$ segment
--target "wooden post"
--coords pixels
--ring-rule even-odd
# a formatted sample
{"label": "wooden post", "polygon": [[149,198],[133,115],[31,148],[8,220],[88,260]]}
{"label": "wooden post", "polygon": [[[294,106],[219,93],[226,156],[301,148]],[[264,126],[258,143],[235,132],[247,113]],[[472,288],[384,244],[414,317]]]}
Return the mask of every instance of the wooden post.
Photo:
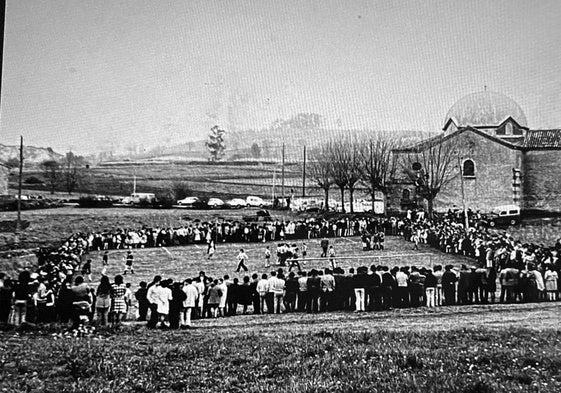
{"label": "wooden post", "polygon": [[281,181],[281,194],[282,200],[281,207],[285,202],[285,145],[283,142],[282,149],[282,159],[281,176],[282,180]]}
{"label": "wooden post", "polygon": [[17,212],[16,232],[15,241],[17,243],[19,243],[19,237],[21,230],[21,208],[22,186],[23,162],[23,136],[20,136],[20,151],[19,170],[18,189]]}
{"label": "wooden post", "polygon": [[302,197],[305,197],[306,177],[306,147],[304,144],[303,149],[303,169],[302,188]]}

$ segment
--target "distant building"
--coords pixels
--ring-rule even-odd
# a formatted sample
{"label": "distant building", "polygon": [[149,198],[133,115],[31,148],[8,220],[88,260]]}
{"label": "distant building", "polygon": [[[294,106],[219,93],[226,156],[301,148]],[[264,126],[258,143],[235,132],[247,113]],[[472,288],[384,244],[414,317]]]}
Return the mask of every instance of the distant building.
{"label": "distant building", "polygon": [[[402,155],[409,155],[413,152],[423,151],[448,142],[456,143],[459,151],[457,159],[450,164],[455,172],[450,182],[437,194],[434,205],[436,212],[462,207],[462,196],[461,192],[463,180],[466,207],[475,210],[487,211],[496,206],[514,204],[525,210],[531,209],[553,211],[561,211],[561,129],[533,130],[528,127],[525,114],[517,103],[502,94],[486,90],[465,96],[453,105],[446,116],[442,134],[407,147],[394,150],[396,160]],[[388,210],[403,211],[416,205],[425,205],[416,193],[416,186],[403,168],[399,168],[393,181],[394,187],[388,199]],[[409,171],[422,170],[417,162],[414,169],[409,167]]]}
{"label": "distant building", "polygon": [[0,164],[0,195],[4,195],[8,194],[8,181],[9,169],[6,165]]}

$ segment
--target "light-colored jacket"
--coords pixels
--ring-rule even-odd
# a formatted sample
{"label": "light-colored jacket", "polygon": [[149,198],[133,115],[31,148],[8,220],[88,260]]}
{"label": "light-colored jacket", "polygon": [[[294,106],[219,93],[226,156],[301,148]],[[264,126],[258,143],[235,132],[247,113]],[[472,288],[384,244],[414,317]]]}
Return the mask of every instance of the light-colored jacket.
{"label": "light-colored jacket", "polygon": [[188,307],[193,308],[196,306],[196,302],[199,295],[199,292],[196,286],[192,284],[188,284],[183,287],[183,290],[186,295],[186,299],[183,302],[183,307],[188,308]]}

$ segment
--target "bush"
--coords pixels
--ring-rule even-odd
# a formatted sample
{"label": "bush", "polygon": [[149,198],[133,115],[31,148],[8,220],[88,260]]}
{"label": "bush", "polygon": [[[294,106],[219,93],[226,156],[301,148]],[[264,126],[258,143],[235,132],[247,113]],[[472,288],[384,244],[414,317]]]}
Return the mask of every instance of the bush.
{"label": "bush", "polygon": [[174,182],[171,187],[171,192],[172,192],[175,199],[176,200],[180,200],[192,195],[193,190],[191,190],[186,182]]}
{"label": "bush", "polygon": [[43,184],[43,181],[40,179],[34,176],[27,177],[24,181],[25,184]]}

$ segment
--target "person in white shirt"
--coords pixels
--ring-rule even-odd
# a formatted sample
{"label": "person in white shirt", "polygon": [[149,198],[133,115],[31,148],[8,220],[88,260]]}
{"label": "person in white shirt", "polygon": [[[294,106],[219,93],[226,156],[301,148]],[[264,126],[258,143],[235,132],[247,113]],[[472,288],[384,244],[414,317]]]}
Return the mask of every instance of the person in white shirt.
{"label": "person in white shirt", "polygon": [[246,253],[245,253],[243,249],[240,249],[240,251],[237,257],[238,261],[238,265],[236,271],[237,272],[239,272],[243,267],[244,271],[248,271],[248,269],[245,263],[247,261],[248,257]]}
{"label": "person in white shirt", "polygon": [[[258,281],[257,285],[256,290],[259,295],[260,307],[261,313],[265,313],[265,306],[267,295],[269,291],[269,283],[267,274],[263,274],[261,279]],[[269,309],[266,311],[269,312]]]}
{"label": "person in white shirt", "polygon": [[183,286],[183,290],[186,295],[186,297],[183,303],[183,311],[180,316],[180,327],[191,327],[192,324],[191,321],[192,310],[197,306],[197,300],[199,296],[199,291],[190,278],[185,281],[185,285]]}

